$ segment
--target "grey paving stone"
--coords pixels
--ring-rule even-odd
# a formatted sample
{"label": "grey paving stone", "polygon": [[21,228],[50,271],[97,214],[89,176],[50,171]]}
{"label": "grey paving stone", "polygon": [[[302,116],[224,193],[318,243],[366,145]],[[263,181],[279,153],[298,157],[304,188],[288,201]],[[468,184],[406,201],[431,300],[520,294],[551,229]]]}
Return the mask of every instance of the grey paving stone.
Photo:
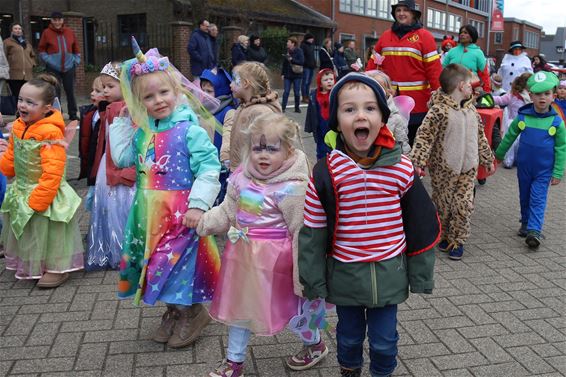
{"label": "grey paving stone", "polygon": [[539,320],[525,321],[526,325],[528,326],[538,334],[542,337],[549,342],[555,342],[566,341],[566,336],[544,320]]}
{"label": "grey paving stone", "polygon": [[521,333],[530,331],[529,327],[525,325],[523,321],[521,321],[514,316],[512,312],[494,312],[489,315],[496,320],[496,321],[502,325],[509,331],[513,333]]}
{"label": "grey paving stone", "polygon": [[481,353],[477,352],[470,352],[472,353],[457,354],[442,356],[438,356],[430,358],[434,364],[439,370],[464,368],[476,366],[489,364],[489,362]]}
{"label": "grey paving stone", "polygon": [[476,339],[471,339],[470,341],[490,362],[495,364],[514,360],[508,353],[491,338],[478,338]]}
{"label": "grey paving stone", "polygon": [[3,334],[5,336],[13,335],[20,336],[27,336],[32,330],[40,314],[31,314],[27,315],[21,314],[16,314],[13,318],[11,322],[6,329]]}
{"label": "grey paving stone", "polygon": [[528,370],[532,373],[535,374],[547,373],[556,371],[552,366],[547,363],[530,348],[525,346],[526,347],[515,347],[507,348],[507,351]]}
{"label": "grey paving stone", "polygon": [[412,376],[420,376],[425,377],[442,376],[441,372],[437,368],[431,361],[430,359],[426,358],[420,359],[414,359],[405,361],[405,365]]}
{"label": "grey paving stone", "polygon": [[432,356],[436,356],[450,354],[451,352],[444,344],[440,343],[428,343],[426,344],[409,345],[403,346],[399,346],[399,353],[405,361],[409,359],[420,358],[427,358]]}
{"label": "grey paving stone", "polygon": [[91,320],[87,321],[78,322],[80,321],[64,322],[61,328],[61,332],[81,332],[85,331],[106,330],[111,329],[112,327],[113,320]]}
{"label": "grey paving stone", "polygon": [[471,368],[473,375],[479,377],[502,377],[511,376],[515,377],[524,376],[529,376],[530,374],[526,369],[517,362],[509,362],[511,363],[497,364],[486,366],[475,367]]}
{"label": "grey paving stone", "polygon": [[16,361],[11,371],[12,374],[33,373],[50,372],[69,371],[69,374],[72,369],[74,362],[74,357],[68,358],[52,358],[42,359],[20,360]]}
{"label": "grey paving stone", "polygon": [[164,351],[165,345],[153,341],[145,340],[135,340],[131,341],[114,341],[110,343],[108,354],[137,353],[159,352]]}
{"label": "grey paving stone", "polygon": [[27,341],[26,345],[51,345],[56,337],[59,330],[60,324],[58,323],[37,323],[33,329]]}
{"label": "grey paving stone", "polygon": [[122,309],[118,310],[117,314],[116,314],[113,326],[114,329],[135,329],[139,328],[140,321],[141,315],[141,311],[138,307],[133,309]]}
{"label": "grey paving stone", "polygon": [[424,324],[424,321],[402,321],[401,324],[402,327],[406,332],[415,342],[420,343],[428,343],[437,342],[438,340],[434,333]]}
{"label": "grey paving stone", "polygon": [[119,377],[124,376],[131,376],[133,373],[134,354],[121,354],[119,355],[110,355],[106,358],[105,363],[103,374],[105,376]]}
{"label": "grey paving stone", "polygon": [[41,377],[68,377],[72,375],[72,377],[100,377],[102,373],[101,371],[96,371],[92,370],[94,371],[79,371],[65,372],[47,373],[43,373],[42,372]]}
{"label": "grey paving stone", "polygon": [[55,358],[59,357],[70,356],[75,357],[77,353],[83,337],[83,333],[75,332],[77,333],[60,333],[58,334],[52,347],[49,354],[49,358]]}
{"label": "grey paving stone", "polygon": [[462,305],[458,307],[463,313],[475,323],[479,325],[490,324],[497,322],[490,316],[478,305]]}
{"label": "grey paving stone", "polygon": [[118,330],[113,329],[110,330],[86,331],[83,342],[85,343],[100,342],[109,342],[122,341],[133,340],[137,339],[138,335],[138,329]]}
{"label": "grey paving stone", "polygon": [[164,352],[160,353],[140,353],[135,355],[135,367],[150,366],[164,366],[177,364],[192,363],[194,362],[192,346],[185,349],[177,351],[172,351],[168,350]]}
{"label": "grey paving stone", "polygon": [[165,367],[141,367],[139,368],[135,368],[134,373],[134,377],[163,377],[165,374]]}
{"label": "grey paving stone", "polygon": [[472,377],[473,375],[471,372],[466,369],[453,369],[455,370],[451,370],[443,371],[442,375],[445,377]]}
{"label": "grey paving stone", "polygon": [[453,304],[452,304],[448,298],[441,297],[439,298],[432,298],[427,300],[430,305],[445,317],[462,315],[463,313]]}
{"label": "grey paving stone", "polygon": [[117,310],[118,302],[116,301],[98,301],[94,303],[94,307],[91,311],[91,315],[90,319],[113,319],[115,316],[115,311]]}
{"label": "grey paving stone", "polygon": [[560,356],[550,357],[545,359],[546,361],[547,362],[551,364],[554,368],[564,375],[566,375],[566,358],[565,354]]}
{"label": "grey paving stone", "polygon": [[495,341],[504,348],[509,347],[514,347],[518,346],[527,345],[540,344],[545,342],[544,339],[537,334],[533,332],[526,332],[528,333],[523,333],[504,335],[499,336],[495,338]]}
{"label": "grey paving stone", "polygon": [[45,358],[49,350],[49,346],[27,346],[25,347],[10,347],[0,348],[0,360],[4,361],[7,360],[36,359],[39,358]]}
{"label": "grey paving stone", "polygon": [[487,325],[480,325],[471,327],[459,328],[458,330],[464,337],[468,339],[477,338],[497,336],[500,336],[504,334],[508,334],[508,331],[504,327],[499,324],[489,324]]}
{"label": "grey paving stone", "polygon": [[475,351],[474,347],[463,337],[454,329],[448,329],[444,330],[436,330],[435,333],[442,343],[448,347],[452,353],[462,353],[471,352]]}
{"label": "grey paving stone", "polygon": [[107,343],[98,343],[96,344],[82,344],[80,348],[77,360],[75,366],[74,370],[101,370],[104,365],[106,356],[107,348]]}

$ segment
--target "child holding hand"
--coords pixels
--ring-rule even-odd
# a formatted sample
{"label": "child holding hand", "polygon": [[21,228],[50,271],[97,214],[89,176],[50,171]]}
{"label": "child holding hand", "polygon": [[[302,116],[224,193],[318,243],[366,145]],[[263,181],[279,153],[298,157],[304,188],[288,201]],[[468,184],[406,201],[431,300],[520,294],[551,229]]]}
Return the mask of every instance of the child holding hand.
{"label": "child holding hand", "polygon": [[218,179],[220,168],[217,152],[207,133],[199,124],[198,118],[186,99],[180,80],[181,75],[170,63],[167,57],[161,57],[154,48],[144,56],[133,39],[137,58],[126,61],[122,67],[121,82],[127,108],[137,128],[133,127],[126,113],[116,119],[109,130],[114,162],[120,167],[136,165],[136,192],[125,230],[124,250],[121,258],[118,297],[124,298],[134,295],[134,303],[144,302],[153,306],[158,300],[168,305],[159,327],[154,334],[153,340],[173,348],[185,347],[193,343],[211,319],[203,303],[212,299],[219,269],[219,254],[213,239],[199,238],[194,229],[203,213],[211,207],[220,189]]}
{"label": "child holding hand", "polygon": [[[210,311],[213,318],[229,326],[227,358],[208,376],[215,377],[238,377],[243,375],[246,350],[252,333],[262,336],[271,336],[282,332],[295,314],[303,291],[298,279],[297,250],[298,232],[302,223],[302,211],[308,175],[308,168],[305,154],[294,147],[298,134],[298,126],[281,114],[265,114],[256,118],[245,133],[245,142],[242,148],[244,160],[231,176],[224,202],[203,215],[197,230],[200,235],[228,233],[229,241],[223,254],[220,276]],[[306,370],[322,360],[329,353],[317,330],[312,341],[304,344],[303,350],[287,360],[287,365],[294,370]]]}

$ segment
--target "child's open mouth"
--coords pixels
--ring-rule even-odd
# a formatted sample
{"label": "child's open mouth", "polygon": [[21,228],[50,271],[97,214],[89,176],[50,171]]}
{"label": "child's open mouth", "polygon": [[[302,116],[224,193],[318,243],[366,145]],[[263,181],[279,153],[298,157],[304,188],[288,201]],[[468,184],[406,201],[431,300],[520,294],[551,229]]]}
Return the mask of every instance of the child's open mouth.
{"label": "child's open mouth", "polygon": [[359,128],[354,130],[354,134],[356,138],[360,140],[364,140],[364,141],[368,138],[369,134],[369,129],[367,128]]}

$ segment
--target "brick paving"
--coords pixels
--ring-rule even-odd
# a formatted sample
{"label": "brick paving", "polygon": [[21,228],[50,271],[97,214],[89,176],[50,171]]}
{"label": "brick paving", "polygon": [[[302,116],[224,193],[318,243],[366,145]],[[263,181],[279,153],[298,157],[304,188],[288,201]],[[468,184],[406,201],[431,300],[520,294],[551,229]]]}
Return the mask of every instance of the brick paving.
{"label": "brick paving", "polygon": [[[453,262],[441,253],[437,254],[434,295],[414,295],[399,309],[399,365],[394,376],[566,376],[566,294],[566,220],[566,183],[551,188],[545,226],[546,239],[538,252],[529,251],[515,233],[518,227],[518,193],[515,171],[500,169],[484,186],[478,187],[471,236],[462,262]],[[53,290],[38,290],[33,282],[15,280],[13,272],[4,270],[4,262],[0,259],[0,376],[80,377],[109,376],[202,376],[224,356],[227,339],[225,326],[212,323],[193,346],[178,351],[150,341],[151,332],[158,324],[163,307],[134,307],[131,301],[117,301],[116,294],[117,273],[113,271],[86,273],[76,271],[64,286]],[[334,333],[323,334],[331,350],[329,357],[310,371],[292,372],[284,367],[284,358],[297,350],[301,346],[288,331],[277,336],[252,338],[245,372],[247,376],[338,376]],[[68,174],[71,178],[77,175],[78,159],[70,157]],[[312,138],[304,135],[305,147],[312,159],[314,149]],[[81,195],[85,196],[84,182],[70,181]],[[84,233],[88,226],[88,213],[81,213],[81,228]],[[287,113],[302,124],[306,114]],[[71,154],[76,156],[76,147],[71,147]],[[336,318],[331,315],[330,322],[336,324]]]}

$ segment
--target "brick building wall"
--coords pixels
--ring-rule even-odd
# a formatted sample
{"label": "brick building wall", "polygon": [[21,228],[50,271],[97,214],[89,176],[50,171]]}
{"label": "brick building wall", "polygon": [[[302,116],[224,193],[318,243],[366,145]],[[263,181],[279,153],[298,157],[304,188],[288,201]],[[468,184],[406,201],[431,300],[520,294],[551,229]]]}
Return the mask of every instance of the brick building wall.
{"label": "brick building wall", "polygon": [[[499,33],[492,33],[490,45],[490,54],[497,57],[498,61],[499,62],[507,51],[512,41],[521,40],[528,48],[525,50],[529,56],[533,56],[539,54],[540,50],[540,40],[542,33],[542,27],[528,22],[528,21],[511,18],[505,18],[504,23],[504,30],[501,35],[496,35]],[[532,38],[533,34],[537,36],[536,43],[536,47],[534,47]]]}
{"label": "brick building wall", "polygon": [[[335,41],[344,39],[344,36],[352,35],[356,41],[356,47],[360,56],[364,53],[366,48],[376,40],[383,32],[391,27],[393,20],[387,18],[391,11],[390,6],[386,9],[378,9],[377,13],[379,17],[368,16],[340,11],[340,0],[301,0],[301,3],[312,8],[332,19],[332,10],[334,5],[334,19],[337,23],[337,27],[333,36]],[[420,0],[417,0],[416,3],[422,13],[421,21],[423,22],[424,27],[432,33],[438,42],[439,46],[444,35],[453,35],[457,41],[457,30],[447,31],[445,26],[436,28],[427,25],[428,9],[434,10],[446,14],[446,18],[450,15],[461,17],[461,25],[465,25],[469,23],[473,22],[477,25],[483,25],[483,32],[477,42],[478,46],[485,51],[487,47],[487,14],[462,7],[455,6],[440,2]],[[385,1],[383,0],[378,0],[378,7]]]}

